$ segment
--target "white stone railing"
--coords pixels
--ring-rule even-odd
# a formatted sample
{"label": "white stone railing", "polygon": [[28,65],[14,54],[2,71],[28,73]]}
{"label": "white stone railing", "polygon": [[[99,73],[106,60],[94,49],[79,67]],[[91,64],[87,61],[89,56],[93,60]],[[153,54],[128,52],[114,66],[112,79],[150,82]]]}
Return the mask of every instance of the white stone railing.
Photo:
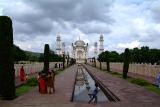
{"label": "white stone railing", "polygon": [[[146,64],[141,64],[133,63],[135,64],[130,64],[129,67],[129,72],[137,74],[146,76],[150,77],[154,77],[155,78],[156,77],[159,72],[160,74],[160,65],[156,65]],[[114,71],[119,71],[121,74],[123,70],[123,63],[116,62],[112,62],[111,64],[110,62],[110,67],[112,71],[116,70]],[[106,64],[104,61],[102,64],[102,69],[106,69]],[[100,65],[98,61],[96,61],[97,68],[98,67],[100,67]],[[91,64],[90,62],[89,64]]]}
{"label": "white stone railing", "polygon": [[[29,64],[14,64],[15,74],[16,78],[17,77],[19,76],[19,72],[22,65],[24,66],[24,70],[26,74],[30,74],[42,71],[44,66],[44,63],[36,62]],[[49,67],[50,69],[54,68],[55,64],[56,63],[58,62],[51,62],[49,63]]]}
{"label": "white stone railing", "polygon": [[[146,64],[141,64],[133,63],[135,64],[130,64],[129,67],[129,72],[132,72],[133,73],[142,75],[150,77],[156,77],[157,74],[160,73],[160,65],[156,65]],[[123,63],[110,63],[111,70],[112,69],[117,69],[118,71],[122,71],[123,69]]]}

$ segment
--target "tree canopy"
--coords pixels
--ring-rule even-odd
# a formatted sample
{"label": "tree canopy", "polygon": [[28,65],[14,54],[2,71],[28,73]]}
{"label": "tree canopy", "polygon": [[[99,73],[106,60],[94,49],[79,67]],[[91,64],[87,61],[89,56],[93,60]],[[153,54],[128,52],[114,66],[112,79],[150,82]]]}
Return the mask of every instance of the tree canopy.
{"label": "tree canopy", "polygon": [[[160,64],[160,49],[151,49],[147,46],[144,46],[140,48],[129,49],[131,55],[130,59],[131,63],[149,63],[153,64],[155,63]],[[103,51],[100,55],[99,53],[98,60],[98,61],[105,62],[107,62],[104,60],[109,60],[111,62],[123,62],[124,58],[124,51],[123,53],[119,53],[115,51],[110,51],[112,52],[106,51],[104,53]]]}

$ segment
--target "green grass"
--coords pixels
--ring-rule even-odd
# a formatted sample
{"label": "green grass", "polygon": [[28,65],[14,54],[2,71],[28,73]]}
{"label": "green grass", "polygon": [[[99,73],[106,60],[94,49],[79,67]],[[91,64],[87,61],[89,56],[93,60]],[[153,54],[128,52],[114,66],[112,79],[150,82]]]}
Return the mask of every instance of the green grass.
{"label": "green grass", "polygon": [[[127,79],[124,79],[125,80],[126,80],[134,84],[135,84],[145,87],[145,88],[158,94],[160,94],[160,88],[156,87],[158,86],[153,85],[147,81],[141,78],[137,78],[129,77],[128,75]],[[123,79],[122,76],[123,75],[117,72],[109,71],[111,72],[105,72],[108,73],[116,77],[121,78]],[[105,69],[102,71],[104,72],[107,70]]]}
{"label": "green grass", "polygon": [[63,72],[64,70],[65,69],[61,68],[55,71],[56,75],[57,75]]}
{"label": "green grass", "polygon": [[117,72],[107,71],[107,69],[103,69],[103,71],[108,73],[117,77],[122,78],[122,74],[121,74]]}
{"label": "green grass", "polygon": [[30,86],[37,86],[38,84],[38,80],[37,79],[33,77],[34,78],[30,78],[25,85]]}
{"label": "green grass", "polygon": [[150,83],[145,80],[141,78],[133,78],[129,81],[132,83],[142,86],[147,86],[152,84]]}
{"label": "green grass", "polygon": [[143,86],[146,88],[149,90],[150,90],[156,93],[160,94],[160,88],[157,87],[152,85]]}
{"label": "green grass", "polygon": [[[29,91],[29,90],[35,86],[39,85],[38,84],[38,80],[37,79],[33,77],[34,78],[31,78],[26,82],[27,83],[17,88],[16,89],[16,95],[18,96]],[[56,73],[56,75],[61,73],[65,70],[62,68],[59,69],[55,71]],[[65,69],[68,68],[67,66]]]}
{"label": "green grass", "polygon": [[30,88],[31,90],[31,86],[23,85],[17,88],[16,89],[16,95],[18,96],[24,93],[29,91]]}
{"label": "green grass", "polygon": [[29,91],[29,90],[35,86],[39,85],[38,84],[38,80],[37,79],[33,77],[34,78],[31,78],[23,85],[17,88],[16,89],[16,95],[18,96]]}

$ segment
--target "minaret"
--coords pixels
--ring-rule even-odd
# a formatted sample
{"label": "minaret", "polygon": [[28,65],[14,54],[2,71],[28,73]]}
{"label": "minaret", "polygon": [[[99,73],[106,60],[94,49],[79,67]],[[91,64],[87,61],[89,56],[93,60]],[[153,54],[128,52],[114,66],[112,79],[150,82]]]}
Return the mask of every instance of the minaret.
{"label": "minaret", "polygon": [[65,54],[65,42],[62,42],[62,54]]}
{"label": "minaret", "polygon": [[72,50],[73,48],[72,53],[74,59],[75,57],[75,47],[73,43],[72,44]]}
{"label": "minaret", "polygon": [[57,41],[57,46],[56,51],[59,56],[61,53],[61,40],[59,32],[57,35],[56,43]]}
{"label": "minaret", "polygon": [[103,40],[103,35],[101,33],[100,38],[99,43],[100,41],[99,50],[99,54],[103,52],[104,51],[103,44],[104,38]]}
{"label": "minaret", "polygon": [[97,42],[95,42],[94,45],[94,56],[97,60],[97,52],[98,54],[97,49]]}
{"label": "minaret", "polygon": [[88,55],[88,42],[85,47],[85,59],[87,59]]}

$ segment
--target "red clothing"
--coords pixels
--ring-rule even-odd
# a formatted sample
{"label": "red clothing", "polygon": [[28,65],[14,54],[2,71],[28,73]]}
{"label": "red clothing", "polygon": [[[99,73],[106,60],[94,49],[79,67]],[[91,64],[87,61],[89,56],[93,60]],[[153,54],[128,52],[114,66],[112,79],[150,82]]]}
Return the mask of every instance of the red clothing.
{"label": "red clothing", "polygon": [[45,78],[40,77],[39,79],[39,83],[40,87],[39,85],[40,91],[40,93],[44,94],[46,92],[45,79]]}
{"label": "red clothing", "polygon": [[20,72],[20,77],[21,81],[24,81],[25,79],[25,73],[23,67],[21,67]]}

